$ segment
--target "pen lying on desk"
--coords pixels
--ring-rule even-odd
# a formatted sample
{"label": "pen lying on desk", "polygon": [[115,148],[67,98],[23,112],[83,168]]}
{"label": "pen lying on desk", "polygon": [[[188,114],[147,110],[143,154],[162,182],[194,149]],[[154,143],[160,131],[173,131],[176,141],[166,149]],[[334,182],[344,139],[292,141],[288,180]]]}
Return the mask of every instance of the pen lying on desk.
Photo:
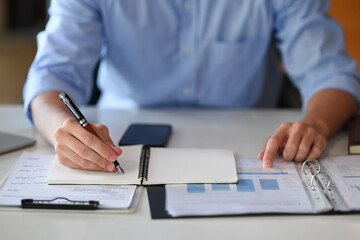
{"label": "pen lying on desk", "polygon": [[[101,139],[97,134],[95,131],[88,122],[84,116],[70,98],[66,93],[62,92],[59,96],[60,98],[68,108],[77,120],[81,126],[96,136],[100,139]],[[113,163],[120,173],[125,174],[125,172],[121,167],[118,161],[116,159]]]}

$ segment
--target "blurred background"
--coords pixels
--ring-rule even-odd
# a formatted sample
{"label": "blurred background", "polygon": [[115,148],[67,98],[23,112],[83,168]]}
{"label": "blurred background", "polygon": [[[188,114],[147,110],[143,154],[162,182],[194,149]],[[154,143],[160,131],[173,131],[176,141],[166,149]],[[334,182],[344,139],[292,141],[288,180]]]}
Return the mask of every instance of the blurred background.
{"label": "blurred background", "polygon": [[[36,34],[44,28],[48,17],[47,10],[50,0],[0,0],[0,104],[22,103],[22,88],[25,81],[29,67],[33,60],[36,52]],[[342,26],[344,30],[349,54],[360,64],[360,0],[330,0],[331,4],[330,15],[336,19]]]}

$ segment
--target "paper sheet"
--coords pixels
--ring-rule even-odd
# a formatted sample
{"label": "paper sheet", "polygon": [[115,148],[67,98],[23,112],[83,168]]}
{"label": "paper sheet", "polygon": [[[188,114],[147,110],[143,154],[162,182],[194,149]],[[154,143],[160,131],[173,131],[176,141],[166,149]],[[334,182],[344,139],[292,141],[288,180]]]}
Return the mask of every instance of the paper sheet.
{"label": "paper sheet", "polygon": [[325,169],[324,171],[328,173],[331,180],[331,184],[335,184],[337,189],[340,193],[342,195],[343,199],[350,209],[351,210],[360,210],[360,157],[355,155],[351,156],[329,156],[321,160],[321,164]]}
{"label": "paper sheet", "polygon": [[71,200],[94,200],[100,202],[99,208],[103,208],[126,209],[130,207],[136,188],[134,185],[47,185],[46,182],[47,175],[54,160],[55,156],[51,155],[47,155],[30,153],[25,152],[20,158],[12,171],[2,185],[0,191],[0,206],[20,206],[22,199],[28,198],[45,200],[49,200],[58,197],[66,197]]}
{"label": "paper sheet", "polygon": [[279,159],[276,160],[273,167],[266,169],[262,168],[261,163],[258,159],[236,159],[239,183],[235,184],[196,184],[166,185],[166,210],[173,216],[217,215],[224,215],[254,213],[309,213],[313,211],[307,196],[293,162],[286,162]]}

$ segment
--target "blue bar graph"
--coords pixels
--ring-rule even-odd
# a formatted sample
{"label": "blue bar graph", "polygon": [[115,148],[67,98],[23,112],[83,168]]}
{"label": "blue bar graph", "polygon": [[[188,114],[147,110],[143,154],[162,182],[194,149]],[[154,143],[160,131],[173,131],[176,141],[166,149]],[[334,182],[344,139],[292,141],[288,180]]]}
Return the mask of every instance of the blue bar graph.
{"label": "blue bar graph", "polygon": [[213,192],[214,191],[226,191],[230,190],[230,188],[229,184],[211,184]]}
{"label": "blue bar graph", "polygon": [[187,192],[190,193],[204,193],[205,191],[205,185],[203,184],[187,184]]}
{"label": "blue bar graph", "polygon": [[255,192],[255,188],[253,182],[253,180],[251,179],[239,179],[237,185],[236,183],[237,191],[240,192]]}
{"label": "blue bar graph", "polygon": [[280,190],[278,183],[276,179],[259,179],[262,190]]}

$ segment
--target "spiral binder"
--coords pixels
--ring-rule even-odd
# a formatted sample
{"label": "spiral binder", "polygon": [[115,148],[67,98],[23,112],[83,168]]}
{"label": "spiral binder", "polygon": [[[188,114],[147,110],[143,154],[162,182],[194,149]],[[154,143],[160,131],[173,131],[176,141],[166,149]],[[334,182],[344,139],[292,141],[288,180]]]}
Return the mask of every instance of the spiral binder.
{"label": "spiral binder", "polygon": [[303,179],[306,185],[312,201],[317,211],[323,212],[332,210],[337,211],[347,211],[347,207],[344,201],[341,196],[337,190],[335,185],[331,184],[331,178],[327,173],[322,171],[320,162],[315,159],[308,159],[303,162],[301,169],[303,175]]}
{"label": "spiral binder", "polygon": [[139,168],[138,179],[141,179],[141,185],[143,185],[144,178],[145,180],[147,180],[148,174],[148,170],[150,155],[150,147],[146,145],[145,144],[142,148],[139,165]]}

